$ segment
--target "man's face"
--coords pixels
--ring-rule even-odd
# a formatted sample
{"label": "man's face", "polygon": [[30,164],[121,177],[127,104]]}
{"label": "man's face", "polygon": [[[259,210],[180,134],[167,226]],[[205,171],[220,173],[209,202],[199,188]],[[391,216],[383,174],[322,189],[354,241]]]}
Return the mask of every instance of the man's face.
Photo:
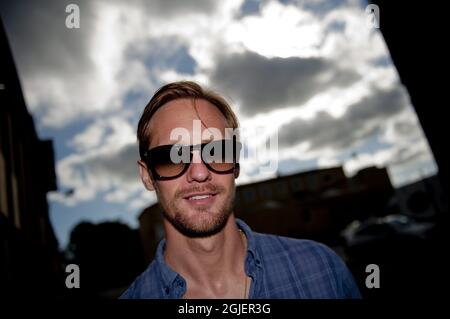
{"label": "man's face", "polygon": [[[164,211],[166,219],[176,228],[185,235],[192,237],[204,237],[215,233],[221,230],[232,212],[235,192],[234,173],[218,174],[209,170],[200,159],[200,150],[194,150],[192,162],[186,172],[179,177],[169,180],[156,180],[150,176],[148,171],[140,162],[140,171],[142,179],[147,189],[156,191],[158,199]],[[201,132],[208,135],[212,128],[218,129],[222,134],[222,138],[225,138],[226,119],[220,111],[212,104],[204,100],[196,100],[196,110],[192,99],[177,99],[162,106],[153,116],[150,123],[151,136],[150,149],[161,145],[176,144],[194,145],[203,142],[193,140],[194,135],[193,128],[194,120],[201,120]],[[175,129],[185,129],[190,135],[182,137],[181,141],[171,140],[171,133]],[[211,137],[210,139],[222,139],[219,137]]]}

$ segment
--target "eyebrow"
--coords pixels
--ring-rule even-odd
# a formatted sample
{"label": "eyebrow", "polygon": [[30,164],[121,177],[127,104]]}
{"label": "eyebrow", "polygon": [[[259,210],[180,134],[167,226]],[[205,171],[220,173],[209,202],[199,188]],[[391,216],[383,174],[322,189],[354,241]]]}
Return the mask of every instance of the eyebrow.
{"label": "eyebrow", "polygon": [[162,144],[152,147],[152,148],[160,146],[177,145],[184,146],[188,146],[204,144],[216,141],[218,141],[227,140],[223,138],[216,140],[210,138],[208,139],[202,139],[200,143],[195,144],[191,144],[175,143]]}
{"label": "eyebrow", "polygon": [[218,141],[222,141],[231,140],[233,139],[221,139],[217,140],[210,139],[206,140],[202,140],[201,143],[195,144],[176,144],[178,143],[172,144],[163,144],[152,147],[147,150],[151,150],[160,147],[166,146],[167,147],[169,146],[174,147],[172,146],[188,147],[197,146],[207,144],[211,142]]}

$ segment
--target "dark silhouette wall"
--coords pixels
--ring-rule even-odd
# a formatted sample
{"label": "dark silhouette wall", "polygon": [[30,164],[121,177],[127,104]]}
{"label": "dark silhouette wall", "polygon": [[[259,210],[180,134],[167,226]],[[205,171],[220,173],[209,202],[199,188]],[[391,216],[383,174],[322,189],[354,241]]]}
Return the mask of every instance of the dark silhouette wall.
{"label": "dark silhouette wall", "polygon": [[82,222],[73,229],[70,236],[70,242],[68,248],[68,263],[73,263],[79,266],[80,272],[80,288],[68,291],[72,296],[103,298],[117,298],[139,274],[144,270],[145,266],[140,238],[138,231],[130,229],[127,225],[117,222],[106,222],[98,224],[94,224],[87,222]]}
{"label": "dark silhouette wall", "polygon": [[61,260],[58,250],[58,244],[48,217],[48,206],[46,197],[47,191],[56,190],[56,181],[52,141],[43,141],[38,138],[31,115],[27,111],[20,84],[3,25],[0,19],[0,205],[0,294],[24,296],[28,295],[35,296],[58,295],[58,290],[62,279],[61,275]]}

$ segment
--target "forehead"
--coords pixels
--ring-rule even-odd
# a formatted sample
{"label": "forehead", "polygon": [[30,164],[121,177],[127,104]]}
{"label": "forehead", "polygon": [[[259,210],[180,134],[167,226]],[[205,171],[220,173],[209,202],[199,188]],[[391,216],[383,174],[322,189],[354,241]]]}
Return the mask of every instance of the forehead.
{"label": "forehead", "polygon": [[[151,133],[150,148],[160,145],[173,144],[177,141],[171,140],[171,135],[178,135],[174,132],[189,132],[189,136],[180,138],[182,143],[191,144],[195,133],[194,130],[199,127],[201,134],[206,134],[213,129],[218,129],[223,135],[227,124],[225,117],[217,107],[208,101],[201,99],[196,100],[188,98],[184,98],[171,101],[165,104],[156,111],[150,122],[150,131]],[[185,138],[190,138],[190,141]]]}

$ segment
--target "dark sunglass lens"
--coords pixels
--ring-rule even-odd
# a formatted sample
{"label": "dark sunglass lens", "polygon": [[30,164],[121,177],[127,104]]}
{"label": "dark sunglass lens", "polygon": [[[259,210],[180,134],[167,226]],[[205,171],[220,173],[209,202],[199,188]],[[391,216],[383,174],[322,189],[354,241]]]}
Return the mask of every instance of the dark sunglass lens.
{"label": "dark sunglass lens", "polygon": [[209,165],[213,169],[217,171],[223,172],[228,171],[234,168],[234,164],[239,155],[240,148],[236,147],[238,142],[233,143],[233,140],[221,140],[219,141],[213,141],[209,143],[204,145],[202,152],[203,161]]}
{"label": "dark sunglass lens", "polygon": [[163,177],[168,177],[168,178],[176,176],[182,172],[184,168],[185,163],[185,157],[189,158],[190,155],[189,150],[185,150],[181,147],[177,146],[167,145],[165,146],[158,147],[150,151],[150,162],[157,174]]}

